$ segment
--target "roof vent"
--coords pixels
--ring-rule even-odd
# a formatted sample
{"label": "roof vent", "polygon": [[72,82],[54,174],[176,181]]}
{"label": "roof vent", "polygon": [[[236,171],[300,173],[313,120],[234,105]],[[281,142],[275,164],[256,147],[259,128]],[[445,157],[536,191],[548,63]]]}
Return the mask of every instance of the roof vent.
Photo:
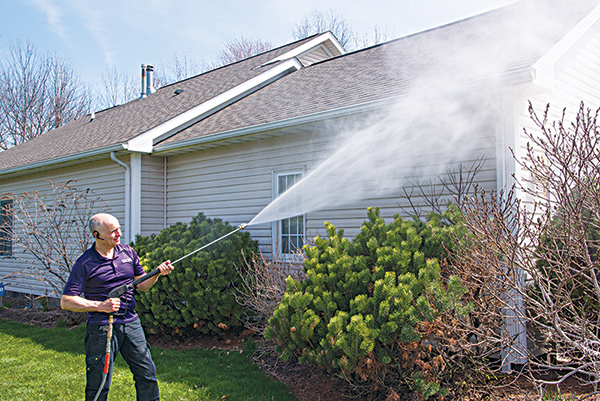
{"label": "roof vent", "polygon": [[148,96],[156,91],[156,90],[153,85],[153,83],[154,67],[151,65],[147,65],[147,76],[146,95]]}
{"label": "roof vent", "polygon": [[177,89],[174,91],[174,95],[178,95],[184,92],[184,90],[182,89]]}
{"label": "roof vent", "polygon": [[156,90],[153,85],[153,77],[154,67],[151,65],[143,64],[141,65],[142,73],[142,80],[141,95],[140,99],[144,98],[155,92]]}

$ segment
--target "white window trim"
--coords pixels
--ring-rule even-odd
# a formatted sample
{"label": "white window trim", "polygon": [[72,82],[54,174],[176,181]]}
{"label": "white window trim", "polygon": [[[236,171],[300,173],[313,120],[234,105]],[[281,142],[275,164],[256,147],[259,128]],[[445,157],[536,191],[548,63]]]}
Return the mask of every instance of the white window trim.
{"label": "white window trim", "polygon": [[[274,255],[277,260],[297,262],[299,258],[299,255],[289,254],[282,254],[280,247],[281,242],[280,239],[280,234],[281,220],[272,221],[272,239],[273,248],[272,250]],[[305,175],[305,167],[299,167],[299,168],[276,170],[273,171],[272,178],[272,200],[275,200],[278,196],[278,179],[280,176],[287,175],[300,174],[303,178]],[[306,216],[305,213],[303,216],[304,240],[306,239]]]}

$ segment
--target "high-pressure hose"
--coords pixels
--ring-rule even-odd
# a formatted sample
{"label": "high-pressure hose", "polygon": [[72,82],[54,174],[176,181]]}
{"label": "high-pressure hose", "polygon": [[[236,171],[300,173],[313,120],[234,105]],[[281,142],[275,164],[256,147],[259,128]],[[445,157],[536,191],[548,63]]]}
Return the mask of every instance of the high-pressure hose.
{"label": "high-pressure hose", "polygon": [[93,401],[97,401],[101,393],[106,381],[108,374],[110,365],[111,349],[111,342],[113,330],[113,315],[112,312],[109,317],[106,346],[105,353],[105,359],[104,366],[101,383],[95,397]]}

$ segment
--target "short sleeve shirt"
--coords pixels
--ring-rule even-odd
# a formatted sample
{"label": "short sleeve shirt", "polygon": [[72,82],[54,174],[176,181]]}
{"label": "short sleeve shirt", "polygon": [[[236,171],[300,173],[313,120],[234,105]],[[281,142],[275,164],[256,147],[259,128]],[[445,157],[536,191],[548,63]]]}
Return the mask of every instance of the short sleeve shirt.
{"label": "short sleeve shirt", "polygon": [[[89,300],[102,301],[106,299],[109,292],[118,286],[131,284],[135,277],[145,274],[137,254],[129,245],[119,244],[114,249],[113,259],[109,259],[99,254],[93,245],[78,258],[72,269],[71,273],[63,291],[63,295],[76,296],[81,296]],[[114,324],[128,323],[138,318],[135,309],[135,300],[133,294],[133,287],[120,297],[121,306],[118,312],[114,314]],[[87,325],[99,325],[108,323],[108,314],[101,312],[88,312]]]}

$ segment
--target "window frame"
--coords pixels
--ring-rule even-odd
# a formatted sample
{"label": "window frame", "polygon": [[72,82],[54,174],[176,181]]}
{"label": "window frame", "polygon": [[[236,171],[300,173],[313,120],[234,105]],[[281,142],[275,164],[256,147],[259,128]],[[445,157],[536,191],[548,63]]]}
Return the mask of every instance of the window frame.
{"label": "window frame", "polygon": [[13,258],[13,245],[14,223],[14,219],[9,211],[13,208],[13,199],[2,199],[0,202],[0,227],[7,223],[9,227],[9,234],[7,239],[3,234],[4,231],[0,231],[0,258]]}
{"label": "window frame", "polygon": [[[272,236],[273,252],[276,257],[287,261],[295,261],[300,258],[299,252],[302,252],[302,246],[305,242],[306,234],[306,215],[302,214],[288,218],[274,221],[272,224]],[[280,185],[280,178],[287,176],[296,176],[294,183],[300,180],[304,177],[305,172],[305,168],[294,168],[296,169],[277,170],[273,171],[272,198],[274,200],[285,191],[281,192]],[[295,236],[300,244],[296,252],[285,252],[282,248],[283,240],[282,235]],[[283,226],[285,221],[291,222],[293,219],[297,219],[295,222],[301,224],[301,229],[293,233],[284,234]],[[287,243],[291,244],[292,240]]]}

